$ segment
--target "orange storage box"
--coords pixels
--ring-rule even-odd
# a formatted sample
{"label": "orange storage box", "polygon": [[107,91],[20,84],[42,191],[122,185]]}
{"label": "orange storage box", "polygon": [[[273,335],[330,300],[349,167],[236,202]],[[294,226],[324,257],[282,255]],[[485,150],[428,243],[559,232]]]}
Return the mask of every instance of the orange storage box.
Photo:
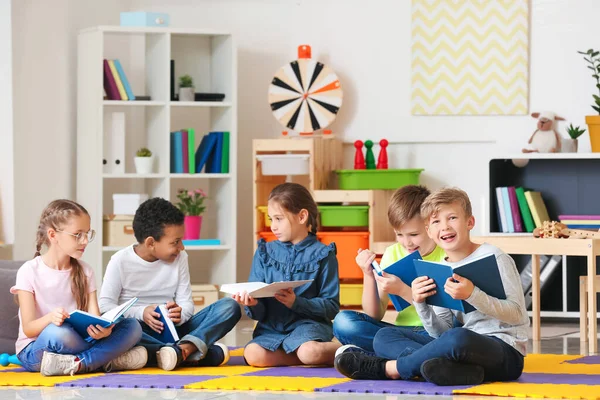
{"label": "orange storage box", "polygon": [[259,239],[262,238],[267,242],[273,241],[277,239],[275,235],[272,231],[266,231],[264,232],[260,232],[258,233],[258,237]]}
{"label": "orange storage box", "polygon": [[363,275],[362,271],[355,261],[358,249],[367,249],[369,246],[369,232],[318,232],[317,236],[320,241],[325,244],[329,244],[335,242],[337,250],[337,257],[339,268],[339,279],[362,279]]}

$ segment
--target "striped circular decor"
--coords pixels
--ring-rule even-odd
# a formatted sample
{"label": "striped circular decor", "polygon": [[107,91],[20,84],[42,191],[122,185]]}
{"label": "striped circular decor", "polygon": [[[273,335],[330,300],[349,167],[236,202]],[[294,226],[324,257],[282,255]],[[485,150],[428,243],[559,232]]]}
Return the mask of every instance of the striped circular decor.
{"label": "striped circular decor", "polygon": [[334,71],[323,64],[308,58],[302,58],[282,67],[275,75],[270,85],[268,99],[275,118],[284,126],[292,130],[302,133],[309,133],[326,127],[333,122],[342,104],[343,92],[338,78]]}

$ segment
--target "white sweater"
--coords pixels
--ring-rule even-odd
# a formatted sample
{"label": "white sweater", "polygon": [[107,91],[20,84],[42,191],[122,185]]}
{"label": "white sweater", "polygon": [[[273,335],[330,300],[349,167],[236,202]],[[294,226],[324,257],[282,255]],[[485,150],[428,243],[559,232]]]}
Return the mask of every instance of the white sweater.
{"label": "white sweater", "polygon": [[194,308],[190,283],[190,278],[187,253],[183,250],[171,265],[160,260],[153,262],[147,262],[137,255],[132,245],[115,253],[108,264],[102,285],[99,302],[100,309],[103,313],[137,296],[138,300],[125,314],[126,317],[143,320],[143,311],[146,306],[164,304],[170,301],[174,301],[182,308],[181,317],[181,325],[193,316]]}

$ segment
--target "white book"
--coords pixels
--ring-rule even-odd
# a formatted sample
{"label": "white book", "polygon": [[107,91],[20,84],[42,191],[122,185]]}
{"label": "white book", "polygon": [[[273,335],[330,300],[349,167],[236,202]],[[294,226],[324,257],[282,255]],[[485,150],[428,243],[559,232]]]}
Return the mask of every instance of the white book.
{"label": "white book", "polygon": [[313,281],[313,279],[309,280],[287,281],[276,282],[269,284],[262,282],[251,282],[227,284],[221,285],[220,291],[225,293],[232,294],[246,292],[254,298],[263,298],[274,297],[275,293],[290,288],[295,288],[304,285]]}

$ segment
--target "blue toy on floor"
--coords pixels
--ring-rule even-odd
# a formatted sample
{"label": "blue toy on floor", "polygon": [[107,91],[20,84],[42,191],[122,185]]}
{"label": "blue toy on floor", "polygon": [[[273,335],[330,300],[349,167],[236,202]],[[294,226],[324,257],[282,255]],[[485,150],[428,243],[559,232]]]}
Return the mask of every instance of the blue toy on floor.
{"label": "blue toy on floor", "polygon": [[0,355],[0,365],[5,367],[9,365],[9,364],[22,365],[21,363],[18,359],[16,355],[10,355],[6,353],[4,353]]}

